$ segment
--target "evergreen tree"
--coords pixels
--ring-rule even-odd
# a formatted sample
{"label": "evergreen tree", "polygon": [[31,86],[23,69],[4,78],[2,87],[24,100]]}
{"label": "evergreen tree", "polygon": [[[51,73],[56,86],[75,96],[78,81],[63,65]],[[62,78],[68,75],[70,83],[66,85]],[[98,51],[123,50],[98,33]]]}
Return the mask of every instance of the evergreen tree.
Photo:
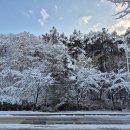
{"label": "evergreen tree", "polygon": [[83,36],[81,32],[76,30],[75,29],[72,35],[70,35],[68,46],[70,55],[73,57],[71,58],[77,59],[78,55],[82,53],[83,52],[82,47],[83,49]]}
{"label": "evergreen tree", "polygon": [[49,33],[47,33],[44,35],[42,35],[44,41],[48,43],[49,42],[55,44],[59,42],[59,37],[60,39],[59,33],[58,33],[56,28],[54,27],[53,26]]}
{"label": "evergreen tree", "polygon": [[104,28],[103,27],[102,32],[92,33],[90,38],[90,34],[87,37],[86,36],[84,41],[86,46],[85,45],[85,50],[88,57],[91,57],[95,65],[98,66],[99,69],[103,72],[109,71],[107,72],[113,71],[111,70],[117,71],[118,68],[119,70],[118,61],[119,63],[118,57],[119,59],[119,55],[122,56],[124,55],[124,51],[123,53],[122,51],[118,49],[118,42],[115,38],[115,34],[109,34],[107,30]]}

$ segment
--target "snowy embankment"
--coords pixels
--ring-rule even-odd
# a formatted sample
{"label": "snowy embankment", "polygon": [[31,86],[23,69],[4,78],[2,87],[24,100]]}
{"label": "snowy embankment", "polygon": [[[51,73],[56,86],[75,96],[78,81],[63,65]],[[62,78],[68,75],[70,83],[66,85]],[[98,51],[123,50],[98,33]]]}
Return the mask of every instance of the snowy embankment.
{"label": "snowy embankment", "polygon": [[72,125],[74,124],[70,125],[33,125],[27,124],[23,125],[19,124],[15,125],[10,124],[6,125],[0,125],[0,130],[130,130],[130,125],[92,125],[94,124],[90,125]]}

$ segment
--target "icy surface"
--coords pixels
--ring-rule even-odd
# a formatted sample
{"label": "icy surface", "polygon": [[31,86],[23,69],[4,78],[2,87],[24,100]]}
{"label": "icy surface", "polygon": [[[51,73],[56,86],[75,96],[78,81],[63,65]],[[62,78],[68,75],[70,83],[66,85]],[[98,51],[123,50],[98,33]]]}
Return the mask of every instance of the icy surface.
{"label": "icy surface", "polygon": [[115,114],[113,115],[118,114],[130,114],[130,111],[120,111],[122,112],[118,111],[70,111],[56,112],[41,112],[35,111],[37,112],[29,111],[0,111],[0,115],[6,115],[17,114],[21,115],[19,114],[40,114],[38,115],[43,114],[51,114],[49,115],[53,114],[52,115],[60,114],[63,115],[61,114],[65,115],[70,114],[75,114],[73,115],[78,114],[83,114],[94,115],[92,114],[96,115],[94,114],[98,115],[102,115],[103,114],[104,115]]}
{"label": "icy surface", "polygon": [[94,130],[105,129],[109,130],[107,129],[111,130],[114,129],[118,130],[116,129],[123,130],[128,130],[130,129],[130,125],[33,125],[27,124],[21,125],[23,124],[14,124],[16,125],[8,124],[9,125],[2,124],[4,125],[0,125],[0,129],[29,129],[27,130],[31,129],[36,130],[38,129],[43,130],[67,130],[65,129],[70,130]]}
{"label": "icy surface", "polygon": [[[108,111],[85,111],[69,112],[71,111],[65,112],[53,112],[55,113],[47,112],[42,112],[24,111],[1,111],[0,114],[0,119],[13,119],[13,121],[16,117],[16,121],[18,119],[23,119],[21,120],[27,119],[31,121],[32,118],[32,120],[39,119],[43,120],[47,119],[47,121],[52,121],[62,119],[63,122],[68,120],[67,119],[75,123],[75,124],[35,124],[28,124],[30,123],[24,124],[9,124],[11,123],[5,124],[0,124],[0,130],[2,129],[6,130],[5,129],[13,130],[11,129],[18,129],[37,130],[77,130],[102,130],[102,129],[106,130],[110,130],[114,129],[118,130],[130,130],[130,124],[127,123],[123,124],[102,124],[102,122],[99,123],[101,124],[76,124],[77,120],[78,119],[79,119],[78,121],[79,123],[81,118],[84,122],[84,119],[88,119],[85,121],[95,121],[96,118],[97,122],[99,120],[101,121],[105,119],[107,121],[113,121],[111,122],[118,120],[123,123],[125,121],[129,121],[130,119],[130,112],[128,111],[121,112],[117,111],[112,111],[114,112]],[[82,114],[80,115],[77,114]]]}

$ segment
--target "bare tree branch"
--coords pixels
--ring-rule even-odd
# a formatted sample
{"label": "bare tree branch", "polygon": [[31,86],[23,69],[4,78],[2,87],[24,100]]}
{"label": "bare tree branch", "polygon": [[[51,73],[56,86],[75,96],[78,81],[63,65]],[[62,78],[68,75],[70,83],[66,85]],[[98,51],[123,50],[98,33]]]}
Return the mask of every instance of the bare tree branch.
{"label": "bare tree branch", "polygon": [[107,0],[109,1],[116,4],[122,4],[123,7],[126,3],[127,5],[127,7],[123,10],[115,14],[115,15],[119,15],[120,16],[115,19],[119,19],[124,17],[130,13],[130,0]]}

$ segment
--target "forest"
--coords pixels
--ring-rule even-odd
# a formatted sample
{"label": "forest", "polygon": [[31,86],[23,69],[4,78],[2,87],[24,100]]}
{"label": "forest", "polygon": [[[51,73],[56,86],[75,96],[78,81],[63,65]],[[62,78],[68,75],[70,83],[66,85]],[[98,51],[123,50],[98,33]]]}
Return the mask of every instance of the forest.
{"label": "forest", "polygon": [[115,32],[110,33],[108,29],[102,28],[102,30],[97,32],[90,31],[88,34],[84,34],[80,31],[74,30],[73,33],[67,36],[63,33],[59,33],[55,27],[53,27],[48,33],[37,36],[33,35],[28,32],[24,32],[16,34],[0,34],[0,110],[33,110],[52,111],[75,110],[117,110],[130,109],[130,76],[128,75],[126,61],[126,45],[130,44],[130,28],[127,29],[125,35],[119,35]]}

